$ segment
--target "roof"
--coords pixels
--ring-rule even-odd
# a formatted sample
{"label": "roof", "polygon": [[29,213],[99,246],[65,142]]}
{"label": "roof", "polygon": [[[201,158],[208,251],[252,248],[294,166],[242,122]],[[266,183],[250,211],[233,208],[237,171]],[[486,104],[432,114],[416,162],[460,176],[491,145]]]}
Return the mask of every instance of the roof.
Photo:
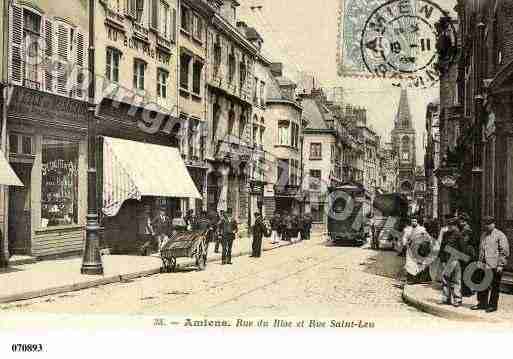
{"label": "roof", "polygon": [[320,108],[315,100],[310,98],[304,98],[302,102],[303,111],[303,115],[309,122],[307,129],[329,129],[325,122],[323,115]]}

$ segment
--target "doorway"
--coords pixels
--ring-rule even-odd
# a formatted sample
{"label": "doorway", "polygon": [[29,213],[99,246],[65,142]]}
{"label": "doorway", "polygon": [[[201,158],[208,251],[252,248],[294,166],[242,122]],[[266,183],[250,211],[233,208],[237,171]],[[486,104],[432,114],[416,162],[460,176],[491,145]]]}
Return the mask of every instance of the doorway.
{"label": "doorway", "polygon": [[31,200],[30,196],[31,186],[31,174],[32,164],[18,163],[10,163],[13,169],[23,184],[23,187],[13,186],[9,187],[9,204],[8,227],[8,233],[9,251],[10,255],[29,255],[31,250]]}

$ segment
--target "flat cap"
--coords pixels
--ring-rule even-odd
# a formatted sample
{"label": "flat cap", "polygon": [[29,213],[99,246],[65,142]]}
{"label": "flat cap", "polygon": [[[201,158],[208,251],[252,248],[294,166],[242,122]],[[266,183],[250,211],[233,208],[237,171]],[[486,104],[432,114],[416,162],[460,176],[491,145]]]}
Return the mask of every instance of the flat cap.
{"label": "flat cap", "polygon": [[483,222],[486,226],[487,225],[494,223],[495,223],[495,218],[491,216],[486,216],[483,218]]}

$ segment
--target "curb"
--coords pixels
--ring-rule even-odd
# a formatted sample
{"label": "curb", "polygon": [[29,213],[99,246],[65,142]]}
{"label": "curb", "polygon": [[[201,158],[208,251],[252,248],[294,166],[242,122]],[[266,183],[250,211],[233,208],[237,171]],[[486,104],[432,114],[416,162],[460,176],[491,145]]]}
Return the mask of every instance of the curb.
{"label": "curb", "polygon": [[[160,265],[158,268],[150,269],[131,273],[116,275],[88,281],[49,288],[5,296],[0,296],[0,304],[3,304],[46,296],[59,294],[81,290],[120,282],[124,280],[130,280],[151,275],[160,274],[161,270]],[[265,252],[299,243],[295,242],[293,243],[284,243],[271,248],[263,249],[261,250]],[[234,258],[247,255],[251,252],[249,251],[242,251],[231,256]],[[212,257],[207,259],[207,263],[219,261],[222,259]],[[180,263],[180,266],[185,266],[196,263],[192,259],[185,263]]]}
{"label": "curb", "polygon": [[452,320],[461,321],[476,321],[492,323],[502,323],[503,321],[490,318],[484,318],[480,316],[464,313],[459,312],[455,309],[452,310],[417,298],[412,293],[411,285],[405,285],[403,289],[402,296],[403,302],[419,310],[433,315],[439,317]]}

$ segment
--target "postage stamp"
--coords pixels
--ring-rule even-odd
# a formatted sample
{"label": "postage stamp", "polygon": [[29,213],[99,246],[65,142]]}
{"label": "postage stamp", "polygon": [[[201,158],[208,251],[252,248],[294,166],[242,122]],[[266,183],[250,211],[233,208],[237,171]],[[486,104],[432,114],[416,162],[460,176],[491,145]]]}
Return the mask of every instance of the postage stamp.
{"label": "postage stamp", "polygon": [[[347,1],[343,18],[343,37],[341,46],[343,49],[340,55],[339,72],[341,76],[352,76],[367,72],[367,76],[404,82],[410,87],[425,88],[434,86],[439,81],[439,74],[436,49],[437,23],[449,13],[436,3],[429,0],[393,0],[384,2],[365,2],[365,7],[356,5],[356,1]],[[455,33],[454,25],[450,24],[449,31]]]}

